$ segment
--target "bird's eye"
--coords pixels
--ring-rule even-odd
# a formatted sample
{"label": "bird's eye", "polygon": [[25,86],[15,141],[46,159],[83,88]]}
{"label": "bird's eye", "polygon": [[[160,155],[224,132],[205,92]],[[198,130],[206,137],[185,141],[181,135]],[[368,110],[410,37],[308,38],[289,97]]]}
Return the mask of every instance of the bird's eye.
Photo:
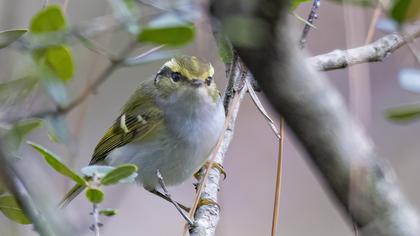
{"label": "bird's eye", "polygon": [[211,83],[213,79],[210,75],[205,81],[205,83],[209,86]]}
{"label": "bird's eye", "polygon": [[171,75],[172,80],[175,82],[177,82],[181,80],[182,76],[179,72],[172,72]]}

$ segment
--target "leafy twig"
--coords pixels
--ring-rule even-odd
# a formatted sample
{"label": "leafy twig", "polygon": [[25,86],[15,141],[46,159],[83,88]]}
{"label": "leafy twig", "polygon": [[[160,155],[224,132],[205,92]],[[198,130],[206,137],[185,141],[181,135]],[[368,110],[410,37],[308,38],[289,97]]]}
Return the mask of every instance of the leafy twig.
{"label": "leafy twig", "polygon": [[6,153],[4,150],[5,146],[3,140],[0,140],[0,179],[8,188],[33,224],[35,229],[40,235],[51,236],[60,235],[67,236],[74,235],[75,232],[73,232],[63,215],[57,215],[45,204],[45,200],[39,196],[39,192],[35,192],[33,188],[25,181],[32,171],[37,171],[33,169],[29,170],[25,169],[25,178],[23,178],[20,168],[15,163]]}
{"label": "leafy twig", "polygon": [[[28,115],[21,117],[14,117],[7,121],[11,123],[27,118],[43,118],[49,116],[60,115],[64,115],[66,114],[81,104],[88,97],[93,93],[97,91],[96,90],[102,83],[106,81],[113,72],[125,63],[126,57],[132,50],[136,44],[135,40],[127,46],[123,51],[118,59],[111,61],[111,64],[107,67],[104,70],[93,82],[84,89],[80,95],[66,106],[64,107],[57,107],[57,109],[49,110],[38,112]],[[142,57],[146,56],[155,51],[163,47],[160,45],[149,50],[136,57]]]}

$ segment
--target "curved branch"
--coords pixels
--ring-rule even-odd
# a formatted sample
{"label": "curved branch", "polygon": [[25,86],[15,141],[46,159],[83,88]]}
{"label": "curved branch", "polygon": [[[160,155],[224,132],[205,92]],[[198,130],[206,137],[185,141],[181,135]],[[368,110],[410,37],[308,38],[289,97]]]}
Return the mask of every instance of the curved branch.
{"label": "curved branch", "polygon": [[253,6],[241,7],[242,2],[238,0],[225,1],[219,0],[212,0],[211,13],[219,20],[222,26],[228,24],[229,19],[241,17],[249,19],[259,24],[260,41],[252,45],[233,43],[241,58],[252,73],[273,106],[283,117],[296,136],[302,143],[315,167],[333,196],[341,206],[343,211],[347,216],[360,230],[361,235],[389,236],[393,235],[408,236],[420,235],[420,226],[417,214],[399,189],[392,171],[377,155],[369,139],[351,117],[344,104],[343,100],[338,93],[325,79],[306,64],[304,59],[291,37],[287,18],[288,6],[287,1],[273,0],[263,0],[255,1]]}
{"label": "curved branch", "polygon": [[345,68],[354,65],[364,63],[381,61],[387,57],[392,53],[406,44],[411,40],[420,37],[420,24],[416,24],[407,29],[404,34],[393,33],[383,37],[372,43],[364,46],[346,50],[335,50],[329,53],[324,54],[312,57],[307,59],[308,63],[314,66],[314,68],[320,71],[325,71]]}

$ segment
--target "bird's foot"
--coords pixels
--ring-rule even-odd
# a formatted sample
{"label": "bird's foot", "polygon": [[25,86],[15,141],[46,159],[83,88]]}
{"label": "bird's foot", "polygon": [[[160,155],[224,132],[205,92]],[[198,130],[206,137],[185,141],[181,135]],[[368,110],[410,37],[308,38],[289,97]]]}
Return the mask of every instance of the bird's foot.
{"label": "bird's foot", "polygon": [[[213,161],[211,168],[217,169],[223,176],[224,181],[225,180],[227,175],[226,176],[226,172],[224,168],[221,164],[214,162]],[[206,161],[204,165],[200,168],[200,170],[195,173],[194,176],[197,179],[199,179],[204,171],[203,170],[207,169],[211,162],[212,161]]]}

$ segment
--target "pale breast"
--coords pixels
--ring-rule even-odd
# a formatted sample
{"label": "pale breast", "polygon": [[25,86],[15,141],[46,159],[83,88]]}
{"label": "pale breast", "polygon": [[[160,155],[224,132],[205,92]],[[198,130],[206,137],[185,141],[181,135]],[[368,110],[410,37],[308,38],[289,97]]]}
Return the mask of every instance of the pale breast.
{"label": "pale breast", "polygon": [[225,116],[223,107],[221,102],[215,104],[204,101],[190,100],[192,101],[179,105],[174,104],[169,107],[165,107],[165,123],[166,129],[154,139],[144,142],[131,143],[115,150],[109,154],[108,159],[110,165],[117,165],[123,163],[131,163],[135,164],[139,167],[138,180],[145,188],[150,189],[155,188],[157,184],[156,174],[156,170],[159,169],[167,185],[175,185],[181,183],[191,176],[198,170],[208,157],[212,149],[217,142],[223,128]]}

